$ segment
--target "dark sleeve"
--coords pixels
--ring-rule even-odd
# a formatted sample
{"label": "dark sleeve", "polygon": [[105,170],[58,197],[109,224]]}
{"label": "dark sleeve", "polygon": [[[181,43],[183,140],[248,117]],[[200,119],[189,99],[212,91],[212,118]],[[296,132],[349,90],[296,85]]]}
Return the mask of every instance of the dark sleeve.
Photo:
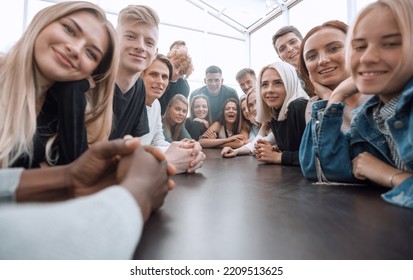
{"label": "dark sleeve", "polygon": [[184,79],[182,79],[182,84],[181,82],[182,88],[181,86],[181,91],[180,93],[186,97],[187,98],[188,98],[190,90],[190,87],[188,81]]}
{"label": "dark sleeve", "polygon": [[34,154],[33,161],[31,167],[38,167],[40,163],[46,161],[46,157],[45,153],[47,143],[51,137],[57,136],[53,143],[51,150],[52,159],[58,158],[55,164],[60,165],[66,164],[72,162],[84,152],[88,148],[85,121],[86,97],[85,93],[89,88],[89,81],[85,80],[70,82],[57,82],[47,92],[42,108],[37,117],[36,132],[33,138]]}
{"label": "dark sleeve", "polygon": [[139,119],[134,135],[131,135],[135,137],[140,137],[148,133],[149,133],[150,128],[149,127],[149,123],[147,113],[146,105],[144,105],[141,111],[141,115],[140,115]]}
{"label": "dark sleeve", "polygon": [[187,118],[185,123],[185,127],[189,134],[191,135],[192,139],[194,139],[198,141],[207,129],[206,129],[205,125],[197,121],[194,121],[188,118]]}
{"label": "dark sleeve", "polygon": [[89,87],[89,83],[86,79],[81,81],[57,83],[53,86],[54,90],[51,93],[56,101],[58,109],[58,129],[57,127],[58,136],[57,143],[59,155],[57,164],[60,165],[67,164],[78,158],[88,147],[86,126],[85,125],[85,112],[87,103],[85,94]]}
{"label": "dark sleeve", "polygon": [[282,153],[281,164],[283,165],[287,165],[300,166],[299,157],[299,151],[283,151]]}
{"label": "dark sleeve", "polygon": [[307,99],[298,99],[290,104],[288,111],[288,116],[287,120],[288,124],[288,128],[294,136],[293,135],[294,142],[289,144],[293,147],[287,151],[282,151],[282,156],[281,163],[284,165],[289,165],[300,166],[299,155],[299,149],[302,137],[306,126],[305,117],[305,112],[307,103]]}
{"label": "dark sleeve", "polygon": [[197,135],[195,127],[193,125],[193,121],[189,118],[188,117],[185,121],[185,127],[186,129],[193,139],[198,139],[200,138],[195,138]]}

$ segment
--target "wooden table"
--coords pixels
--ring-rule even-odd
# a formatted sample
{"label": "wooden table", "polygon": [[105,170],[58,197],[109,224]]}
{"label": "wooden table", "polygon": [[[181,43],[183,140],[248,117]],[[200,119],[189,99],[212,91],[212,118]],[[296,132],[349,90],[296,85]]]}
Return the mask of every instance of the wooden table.
{"label": "wooden table", "polygon": [[379,195],[387,189],[369,186],[338,186],[316,185],[305,179],[299,167],[259,164],[253,156],[245,156],[229,159],[220,158],[220,150],[204,149],[207,158],[203,167],[195,174],[183,174],[173,177],[178,187],[167,195],[165,204],[158,212],[154,213],[145,226],[141,241],[136,250],[134,259],[187,259],[192,260],[215,259],[256,259],[260,260],[271,259],[413,259],[413,211],[386,203]]}

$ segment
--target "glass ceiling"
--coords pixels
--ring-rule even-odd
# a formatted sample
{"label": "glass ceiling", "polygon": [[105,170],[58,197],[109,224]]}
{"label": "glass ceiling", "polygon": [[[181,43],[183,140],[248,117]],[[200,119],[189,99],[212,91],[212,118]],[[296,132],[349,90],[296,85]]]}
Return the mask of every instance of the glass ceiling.
{"label": "glass ceiling", "polygon": [[271,16],[276,12],[281,13],[282,9],[289,6],[298,1],[296,0],[185,0],[202,9],[205,9],[208,13],[242,32],[247,32],[255,25],[262,21],[266,21],[267,18]]}

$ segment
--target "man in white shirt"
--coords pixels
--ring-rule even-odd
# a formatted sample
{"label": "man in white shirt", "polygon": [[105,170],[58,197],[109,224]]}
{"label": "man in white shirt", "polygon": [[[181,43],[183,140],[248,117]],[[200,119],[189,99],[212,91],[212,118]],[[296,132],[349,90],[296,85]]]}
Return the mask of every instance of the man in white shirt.
{"label": "man in white shirt", "polygon": [[170,143],[165,140],[162,128],[161,107],[158,100],[164,93],[168,85],[173,70],[172,65],[168,58],[164,55],[158,54],[150,66],[144,70],[141,76],[145,84],[146,96],[146,106],[150,131],[141,138],[142,144],[155,146],[163,151],[169,163],[176,167],[177,173],[189,172],[190,173],[201,167],[206,157],[202,151],[202,149],[198,142],[194,140],[187,140],[177,141]]}

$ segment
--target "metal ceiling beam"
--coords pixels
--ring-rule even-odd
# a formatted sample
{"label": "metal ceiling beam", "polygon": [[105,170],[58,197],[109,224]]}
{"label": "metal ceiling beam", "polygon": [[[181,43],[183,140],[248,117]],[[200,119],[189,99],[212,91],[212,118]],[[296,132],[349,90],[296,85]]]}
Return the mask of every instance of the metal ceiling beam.
{"label": "metal ceiling beam", "polygon": [[304,0],[292,0],[287,3],[285,3],[281,8],[281,4],[275,9],[273,10],[248,28],[247,31],[248,35],[253,33],[264,26],[275,18],[279,16],[284,13],[288,13],[289,11],[288,10],[295,5]]}
{"label": "metal ceiling beam", "polygon": [[242,34],[245,35],[247,31],[246,28],[241,25],[235,21],[229,18],[221,11],[210,6],[205,4],[203,1],[197,0],[185,0],[188,2],[202,10],[206,11],[206,12],[220,21],[231,27]]}

